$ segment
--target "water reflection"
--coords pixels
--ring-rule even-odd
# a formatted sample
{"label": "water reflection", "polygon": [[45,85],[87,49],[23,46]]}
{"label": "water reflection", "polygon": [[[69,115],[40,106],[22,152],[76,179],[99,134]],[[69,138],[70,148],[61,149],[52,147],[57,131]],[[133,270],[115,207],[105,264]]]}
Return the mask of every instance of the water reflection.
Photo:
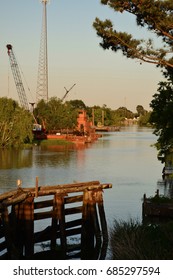
{"label": "water reflection", "polygon": [[52,167],[65,166],[69,164],[69,162],[72,151],[71,149],[55,147],[46,147],[48,148],[35,147],[33,151],[33,165],[36,167]]}
{"label": "water reflection", "polygon": [[48,185],[72,183],[75,181],[80,182],[98,180],[103,183],[112,183],[113,187],[111,191],[105,192],[104,196],[105,208],[108,221],[115,218],[127,220],[130,217],[141,217],[141,200],[145,192],[147,196],[152,196],[157,188],[157,182],[161,175],[162,165],[157,159],[157,150],[150,146],[156,142],[156,137],[152,134],[152,130],[147,128],[129,127],[131,128],[125,128],[118,132],[105,133],[99,140],[87,146],[81,146],[77,148],[69,147],[62,148],[58,147],[49,147],[41,148],[36,146],[33,150],[21,151],[0,151],[1,160],[0,167],[0,192],[15,188],[17,179],[23,180],[23,187],[33,187],[35,184],[35,177],[39,176],[39,185]]}
{"label": "water reflection", "polygon": [[0,169],[10,169],[17,168],[30,167],[32,166],[33,158],[32,160],[33,156],[32,150],[23,150],[9,149],[11,150],[5,149],[0,149]]}

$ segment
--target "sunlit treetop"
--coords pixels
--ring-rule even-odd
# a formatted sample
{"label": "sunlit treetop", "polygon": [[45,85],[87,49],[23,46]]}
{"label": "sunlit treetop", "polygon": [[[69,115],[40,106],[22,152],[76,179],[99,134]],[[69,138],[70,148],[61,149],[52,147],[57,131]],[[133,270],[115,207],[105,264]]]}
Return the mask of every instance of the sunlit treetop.
{"label": "sunlit treetop", "polygon": [[158,48],[154,47],[153,40],[151,39],[146,40],[142,39],[135,39],[132,34],[129,34],[125,32],[119,32],[113,27],[113,23],[107,19],[103,21],[98,18],[96,18],[93,25],[97,32],[97,35],[103,40],[99,43],[103,49],[110,49],[115,52],[119,50],[128,58],[136,59],[140,61],[156,64],[158,66],[164,67],[171,70],[173,67],[173,0],[136,0],[132,1],[114,0],[101,0],[102,5],[107,5],[116,11],[122,13],[127,12],[136,16],[136,22],[138,26],[146,28],[150,31],[155,33],[163,42],[162,46]]}

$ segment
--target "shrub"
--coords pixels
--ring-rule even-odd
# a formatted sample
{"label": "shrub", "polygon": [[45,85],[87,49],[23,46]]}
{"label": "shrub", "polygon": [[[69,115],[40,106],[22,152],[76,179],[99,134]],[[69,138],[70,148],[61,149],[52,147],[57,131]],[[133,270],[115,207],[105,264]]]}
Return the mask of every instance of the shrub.
{"label": "shrub", "polygon": [[173,222],[162,224],[151,224],[147,225],[131,220],[128,222],[119,221],[115,220],[113,225],[110,231],[110,247],[111,259],[122,260],[147,260],[152,259],[150,260],[163,259],[173,259]]}

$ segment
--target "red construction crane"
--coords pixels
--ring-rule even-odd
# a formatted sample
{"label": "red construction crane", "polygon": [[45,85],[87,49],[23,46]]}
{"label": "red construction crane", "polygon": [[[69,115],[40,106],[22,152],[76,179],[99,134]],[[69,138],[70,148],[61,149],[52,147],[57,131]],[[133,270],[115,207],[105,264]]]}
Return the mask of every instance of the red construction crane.
{"label": "red construction crane", "polygon": [[13,75],[16,86],[16,87],[19,97],[20,104],[24,109],[29,110],[29,106],[26,95],[25,90],[23,85],[21,76],[18,64],[16,58],[14,54],[13,49],[11,44],[9,44],[5,47],[7,47],[9,59],[10,61],[11,68]]}

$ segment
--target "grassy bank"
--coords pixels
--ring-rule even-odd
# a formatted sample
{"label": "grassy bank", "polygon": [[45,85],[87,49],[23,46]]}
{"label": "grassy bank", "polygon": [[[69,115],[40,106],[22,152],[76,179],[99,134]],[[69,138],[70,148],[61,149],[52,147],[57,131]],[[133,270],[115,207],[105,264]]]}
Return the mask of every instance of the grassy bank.
{"label": "grassy bank", "polygon": [[173,259],[173,222],[162,224],[155,224],[145,225],[135,221],[131,221],[127,222],[119,221],[119,222],[115,220],[113,225],[110,231],[110,250],[111,258],[115,260],[164,260]]}
{"label": "grassy bank", "polygon": [[33,143],[34,144],[42,146],[68,146],[73,145],[73,143],[69,141],[62,139],[46,139],[42,140],[34,140]]}

